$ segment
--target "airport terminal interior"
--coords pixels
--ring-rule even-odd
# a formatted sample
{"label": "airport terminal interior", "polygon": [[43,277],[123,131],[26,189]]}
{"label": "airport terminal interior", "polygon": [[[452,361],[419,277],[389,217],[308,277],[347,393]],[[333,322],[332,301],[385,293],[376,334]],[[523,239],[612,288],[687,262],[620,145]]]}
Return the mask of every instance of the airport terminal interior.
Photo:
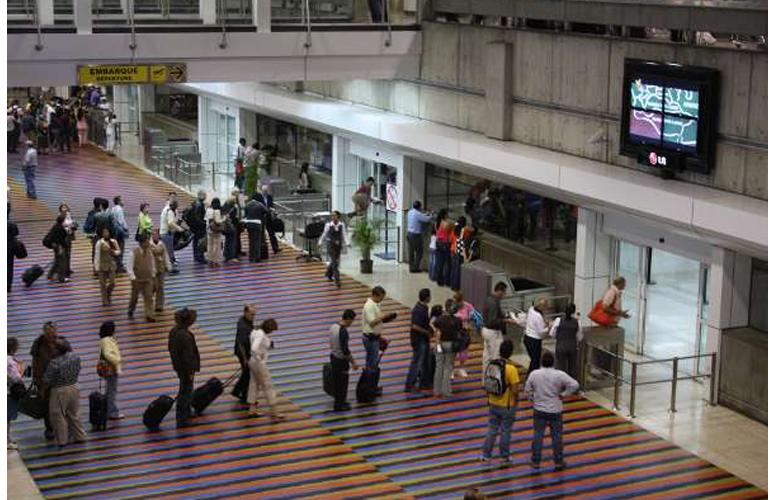
{"label": "airport terminal interior", "polygon": [[468,0],[7,0],[7,34],[7,498],[13,500],[91,500],[724,499],[768,499],[768,250],[767,1]]}

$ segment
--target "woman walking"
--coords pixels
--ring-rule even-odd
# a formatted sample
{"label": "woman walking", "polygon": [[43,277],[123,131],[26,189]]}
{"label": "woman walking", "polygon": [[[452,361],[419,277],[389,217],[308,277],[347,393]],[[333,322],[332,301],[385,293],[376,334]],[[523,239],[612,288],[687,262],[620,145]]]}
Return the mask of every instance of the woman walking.
{"label": "woman walking", "polygon": [[59,207],[59,214],[64,216],[63,226],[66,233],[66,251],[65,255],[66,263],[66,273],[67,277],[71,277],[72,273],[71,261],[72,253],[72,243],[75,239],[75,234],[78,227],[76,222],[72,220],[69,207],[67,203],[61,203]]}
{"label": "woman walking", "polygon": [[66,339],[61,338],[56,341],[57,357],[48,363],[43,378],[50,390],[49,411],[51,422],[57,443],[61,448],[69,443],[69,434],[72,433],[75,443],[85,442],[87,437],[79,417],[80,409],[80,394],[78,382],[81,365],[81,361],[79,357],[71,355],[71,346]]}
{"label": "woman walking", "polygon": [[118,343],[114,336],[116,327],[114,321],[106,321],[102,323],[100,330],[100,365],[104,366],[103,371],[99,375],[105,378],[106,386],[106,394],[108,401],[108,418],[112,420],[124,419],[124,415],[119,410],[116,404],[116,399],[118,387],[118,381],[119,377],[122,373],[122,361]]}
{"label": "woman walking", "polygon": [[566,309],[564,318],[559,317],[554,322],[549,332],[550,336],[556,339],[556,347],[555,351],[556,363],[556,368],[569,374],[573,379],[577,379],[577,347],[583,338],[583,334],[577,318],[575,316],[576,308],[575,304],[570,304]]}
{"label": "woman walking", "polygon": [[268,350],[272,348],[273,344],[268,335],[277,330],[278,326],[276,321],[271,318],[262,322],[260,328],[253,330],[250,336],[250,358],[248,364],[250,371],[250,378],[248,400],[251,405],[250,414],[254,416],[262,416],[257,410],[257,395],[259,391],[263,391],[270,407],[271,417],[275,419],[285,419],[284,415],[277,413],[277,397],[272,385],[270,373],[267,366]]}
{"label": "woman walking", "polygon": [[224,218],[221,212],[221,204],[219,198],[213,198],[211,205],[208,209],[205,216],[207,223],[208,234],[207,245],[208,258],[210,267],[215,268],[220,266],[223,259],[223,246],[224,238],[223,234],[224,228]]}
{"label": "woman walking", "polygon": [[67,232],[64,226],[65,215],[59,214],[54,225],[46,236],[43,241],[44,247],[51,249],[54,253],[54,257],[47,274],[48,281],[52,281],[56,278],[60,283],[69,282],[69,277],[67,243]]}

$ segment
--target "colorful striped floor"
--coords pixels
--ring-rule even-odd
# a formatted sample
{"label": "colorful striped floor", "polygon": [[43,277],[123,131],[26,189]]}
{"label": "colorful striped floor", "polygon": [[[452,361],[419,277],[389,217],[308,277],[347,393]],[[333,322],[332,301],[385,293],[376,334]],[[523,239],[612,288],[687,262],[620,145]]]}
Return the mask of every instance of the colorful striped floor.
{"label": "colorful striped floor", "polygon": [[[100,385],[95,373],[99,323],[110,318],[118,323],[118,337],[126,364],[120,383],[119,405],[128,418],[112,425],[107,431],[90,433],[90,441],[60,450],[42,439],[42,423],[22,418],[12,426],[26,464],[46,499],[110,500],[235,499],[460,499],[464,490],[476,485],[491,498],[693,499],[698,498],[743,499],[767,498],[768,494],[582,398],[570,399],[565,406],[566,472],[555,472],[548,462],[539,473],[527,465],[532,431],[530,406],[526,401],[519,411],[512,439],[513,463],[509,468],[477,461],[486,426],[486,401],[479,387],[480,349],[474,345],[469,379],[458,381],[451,402],[402,392],[410,354],[407,307],[388,299],[384,309],[399,312],[398,320],[386,326],[386,333],[393,341],[382,362],[385,394],[374,406],[357,406],[344,415],[331,412],[331,399],[321,391],[321,366],[328,356],[327,328],[348,307],[361,310],[369,289],[346,276],[339,291],[323,278],[323,264],[294,262],[296,253],[289,248],[262,264],[229,264],[217,270],[193,264],[190,249],[180,253],[182,273],[167,279],[169,309],[191,306],[199,311],[196,334],[204,363],[198,384],[213,375],[226,378],[237,366],[231,350],[235,324],[245,302],[256,305],[259,318],[275,317],[280,325],[269,364],[280,395],[280,408],[290,418],[280,423],[248,416],[247,409],[230,396],[222,396],[188,429],[176,431],[172,412],[159,433],[147,433],[140,418],[148,402],[161,393],[175,395],[176,383],[165,348],[172,313],[164,313],[159,324],[127,319],[128,280],[121,276],[112,307],[100,307],[98,285],[89,272],[90,246],[83,237],[76,241],[73,282],[67,284],[49,283],[43,278],[28,290],[19,283],[21,271],[33,263],[47,264],[50,255],[40,244],[60,200],[67,200],[81,221],[94,196],[124,195],[128,213],[135,214],[140,202],[147,200],[159,211],[169,187],[164,182],[91,148],[76,154],[42,157],[38,175],[40,201],[26,200],[17,156],[9,157],[9,181],[14,212],[31,256],[17,264],[15,290],[8,296],[8,330],[21,341],[21,357],[28,361],[29,348],[45,320],[54,319],[85,363],[81,376],[82,418],[87,421],[87,395]],[[358,359],[364,358],[357,324],[353,329],[353,351]]]}

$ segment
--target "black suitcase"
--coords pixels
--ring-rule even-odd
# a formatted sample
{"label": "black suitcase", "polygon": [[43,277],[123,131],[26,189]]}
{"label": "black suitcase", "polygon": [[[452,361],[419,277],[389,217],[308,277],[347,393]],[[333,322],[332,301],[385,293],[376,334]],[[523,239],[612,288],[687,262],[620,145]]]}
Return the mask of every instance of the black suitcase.
{"label": "black suitcase", "polygon": [[108,399],[106,395],[98,391],[94,391],[89,396],[89,420],[94,430],[106,430],[109,410],[108,409]]}
{"label": "black suitcase", "polygon": [[239,369],[223,383],[216,377],[212,377],[203,385],[194,390],[192,395],[191,406],[199,416],[205,409],[223,393],[225,388],[231,384],[241,374]]}
{"label": "black suitcase", "polygon": [[22,280],[25,284],[26,287],[30,287],[36,280],[42,276],[44,272],[43,268],[39,265],[33,265],[24,271],[22,275]]}
{"label": "black suitcase", "polygon": [[331,363],[325,363],[323,366],[323,389],[326,394],[333,397],[334,396],[333,389],[333,376],[332,367]]}
{"label": "black suitcase", "polygon": [[380,368],[373,369],[375,370],[367,369],[363,370],[359,379],[356,390],[356,395],[358,403],[370,403],[374,401],[376,397],[380,376]]}
{"label": "black suitcase", "polygon": [[157,430],[164,419],[174,405],[175,399],[166,395],[162,395],[152,402],[145,411],[143,415],[143,422],[146,427],[151,430]]}

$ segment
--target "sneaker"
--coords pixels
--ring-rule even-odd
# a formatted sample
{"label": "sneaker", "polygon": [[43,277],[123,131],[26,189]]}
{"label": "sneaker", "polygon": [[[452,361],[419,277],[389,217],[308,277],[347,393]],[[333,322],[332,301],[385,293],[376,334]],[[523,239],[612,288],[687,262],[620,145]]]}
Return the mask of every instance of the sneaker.
{"label": "sneaker", "polygon": [[465,378],[469,377],[468,376],[468,374],[466,370],[464,369],[459,369],[458,372],[460,377]]}
{"label": "sneaker", "polygon": [[12,441],[8,441],[7,445],[7,449],[10,450],[18,450],[18,444],[16,441],[10,440]]}
{"label": "sneaker", "polygon": [[541,462],[532,460],[531,459],[530,464],[533,468],[538,469],[540,468],[540,463]]}
{"label": "sneaker", "polygon": [[120,420],[126,418],[124,414],[120,413],[117,414],[109,417],[109,420]]}
{"label": "sneaker", "polygon": [[562,462],[555,463],[555,471],[562,471],[566,469],[566,464],[563,460]]}
{"label": "sneaker", "polygon": [[345,403],[345,404],[339,406],[335,406],[334,409],[335,412],[339,412],[346,411],[350,410],[351,408],[350,404]]}

